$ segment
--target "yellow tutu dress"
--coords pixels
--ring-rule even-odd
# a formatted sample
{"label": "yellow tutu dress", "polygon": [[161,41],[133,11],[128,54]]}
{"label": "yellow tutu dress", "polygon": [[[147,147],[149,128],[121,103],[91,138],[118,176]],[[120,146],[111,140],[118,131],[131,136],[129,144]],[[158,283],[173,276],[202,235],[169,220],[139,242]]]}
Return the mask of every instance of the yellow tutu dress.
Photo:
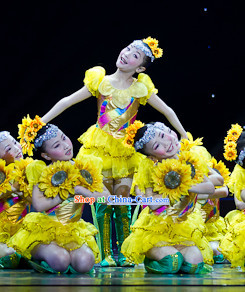
{"label": "yellow tutu dress", "polygon": [[118,179],[116,178],[126,177],[134,173],[142,157],[141,153],[136,153],[134,148],[125,147],[122,143],[126,132],[126,128],[135,121],[138,109],[140,105],[145,105],[152,94],[158,92],[148,75],[140,73],[129,88],[122,90],[117,89],[112,86],[108,78],[105,74],[104,68],[98,66],[86,71],[84,82],[91,94],[97,97],[98,113],[98,117],[96,125],[91,126],[78,140],[83,144],[77,156],[79,158],[86,154],[93,154],[103,160],[103,172],[104,177]]}
{"label": "yellow tutu dress", "polygon": [[[23,196],[19,196],[13,193],[8,192],[0,194],[0,243],[6,243],[8,239],[18,231],[21,225],[24,218],[30,211],[30,203],[26,200],[27,192],[26,194],[23,189]],[[11,182],[14,183],[17,168],[15,163],[12,163],[12,170],[11,175],[12,177]],[[20,160],[24,163],[23,172],[24,174],[25,170],[24,169],[27,163],[25,159]],[[0,169],[1,173],[4,173],[4,169]],[[24,176],[22,180],[25,180]]]}
{"label": "yellow tutu dress", "polygon": [[[83,244],[87,245],[94,253],[96,263],[100,262],[100,252],[94,237],[98,232],[94,225],[86,222],[81,218],[84,206],[84,204],[74,203],[74,197],[70,197],[62,202],[62,203],[47,211],[42,213],[38,212],[31,212],[25,217],[18,232],[7,241],[7,245],[14,248],[19,253],[23,256],[29,259],[31,258],[31,252],[36,245],[41,244],[49,244],[53,242],[69,251],[80,248]],[[45,169],[46,166],[44,162],[40,161],[35,161],[28,170],[27,176],[30,183],[33,186],[37,184],[41,174]]]}
{"label": "yellow tutu dress", "polygon": [[[137,264],[144,262],[145,255],[151,248],[156,247],[180,245],[191,246],[197,246],[200,250],[203,256],[205,264],[213,264],[212,250],[209,245],[208,241],[204,235],[206,231],[206,228],[200,212],[197,208],[194,212],[194,208],[196,203],[196,194],[190,193],[190,196],[181,196],[181,200],[169,206],[164,206],[154,211],[147,207],[140,213],[139,217],[131,228],[131,234],[127,237],[122,246],[122,252],[128,260]],[[153,187],[151,176],[153,169],[156,165],[153,161],[146,157],[140,164],[138,171],[134,177],[132,189],[132,193],[134,193],[134,186],[137,185],[144,194],[146,188]]]}
{"label": "yellow tutu dress", "polygon": [[2,243],[6,243],[8,239],[18,231],[21,226],[22,223],[24,218],[30,211],[30,205],[26,200],[22,198],[17,196],[13,196],[14,194],[10,195],[1,195],[0,198],[0,242]]}
{"label": "yellow tutu dress", "polygon": [[[245,257],[245,210],[233,210],[226,215],[224,219],[227,226],[227,233],[221,241],[220,246],[220,250],[225,257],[231,262],[231,267],[240,267],[244,269]],[[228,185],[230,190],[236,197],[240,201],[242,201],[241,196],[241,192],[245,187],[245,169],[240,166],[237,163],[231,175],[230,183]]]}

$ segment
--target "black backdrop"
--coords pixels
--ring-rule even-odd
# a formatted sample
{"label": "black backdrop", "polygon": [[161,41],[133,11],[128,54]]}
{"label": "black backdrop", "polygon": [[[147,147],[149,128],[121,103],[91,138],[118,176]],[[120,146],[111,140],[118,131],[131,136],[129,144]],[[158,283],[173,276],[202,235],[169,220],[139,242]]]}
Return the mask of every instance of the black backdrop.
{"label": "black backdrop", "polygon": [[[61,98],[70,94],[81,88],[85,70],[93,66],[100,65],[104,66],[108,74],[114,73],[116,59],[121,49],[135,39],[151,36],[157,38],[164,51],[164,57],[155,61],[148,71],[162,99],[174,109],[186,130],[190,131],[194,137],[204,137],[204,144],[217,159],[223,159],[223,139],[231,123],[244,124],[244,94],[243,77],[245,61],[244,56],[244,30],[245,26],[241,0],[233,1],[220,0],[206,1],[127,1],[71,1],[10,1],[1,8],[0,28],[1,32],[1,67],[1,111],[0,130],[8,130],[17,137],[17,124],[21,122],[22,117],[29,113],[33,118],[35,114],[42,116]],[[96,98],[91,98],[74,106],[52,121],[60,127],[72,140],[76,154],[80,146],[77,140],[80,134],[96,121]],[[162,116],[148,105],[140,109],[138,118],[145,122],[156,120],[167,121]],[[233,164],[227,164],[232,170]]]}

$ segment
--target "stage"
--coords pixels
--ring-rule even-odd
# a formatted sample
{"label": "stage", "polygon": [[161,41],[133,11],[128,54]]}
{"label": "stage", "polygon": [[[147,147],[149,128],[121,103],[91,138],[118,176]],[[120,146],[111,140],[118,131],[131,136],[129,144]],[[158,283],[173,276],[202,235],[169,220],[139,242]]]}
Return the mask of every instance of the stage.
{"label": "stage", "polygon": [[235,291],[244,291],[245,279],[245,273],[239,271],[235,269],[231,269],[229,264],[216,264],[212,273],[204,275],[189,275],[183,274],[165,275],[149,274],[145,272],[143,265],[139,265],[134,268],[123,268],[119,267],[103,268],[96,265],[94,273],[81,275],[68,274],[70,275],[59,274],[55,275],[51,274],[42,274],[30,269],[8,270],[0,270],[0,291],[31,291],[31,290],[48,292],[49,291],[78,291],[102,291],[106,290],[117,291],[159,291],[163,289],[167,291],[186,291],[190,292],[195,291]]}

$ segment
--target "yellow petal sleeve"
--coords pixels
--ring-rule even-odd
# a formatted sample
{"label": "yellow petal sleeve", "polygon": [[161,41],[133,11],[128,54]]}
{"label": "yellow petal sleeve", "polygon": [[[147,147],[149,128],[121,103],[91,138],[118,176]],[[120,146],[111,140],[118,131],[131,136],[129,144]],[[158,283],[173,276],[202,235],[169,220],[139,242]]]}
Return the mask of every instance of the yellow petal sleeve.
{"label": "yellow petal sleeve", "polygon": [[138,82],[139,82],[143,83],[146,87],[148,91],[148,94],[140,99],[140,104],[144,105],[146,104],[148,99],[150,98],[153,93],[157,94],[158,92],[158,91],[155,87],[151,79],[148,75],[144,73],[140,73],[138,76]]}
{"label": "yellow petal sleeve", "polygon": [[93,96],[99,97],[98,96],[98,88],[101,82],[105,76],[105,70],[104,68],[100,66],[97,66],[90,69],[85,72],[85,77],[83,81],[86,86]]}
{"label": "yellow petal sleeve", "polygon": [[152,176],[151,176],[154,165],[154,163],[151,159],[147,158],[146,158],[142,160],[140,164],[137,172],[134,176],[132,185],[131,190],[131,194],[135,196],[135,186],[137,185],[141,192],[145,193],[145,190],[148,188],[153,187]]}
{"label": "yellow petal sleeve", "polygon": [[40,160],[35,160],[28,165],[27,164],[26,171],[26,175],[29,185],[30,189],[32,190],[34,186],[35,185],[37,184],[41,175],[43,171],[46,166],[45,162]]}
{"label": "yellow petal sleeve", "polygon": [[243,201],[241,197],[241,193],[244,188],[245,190],[245,169],[244,169],[239,165],[237,163],[232,173],[230,179],[230,183],[229,181],[228,185],[230,192],[234,194],[239,201]]}

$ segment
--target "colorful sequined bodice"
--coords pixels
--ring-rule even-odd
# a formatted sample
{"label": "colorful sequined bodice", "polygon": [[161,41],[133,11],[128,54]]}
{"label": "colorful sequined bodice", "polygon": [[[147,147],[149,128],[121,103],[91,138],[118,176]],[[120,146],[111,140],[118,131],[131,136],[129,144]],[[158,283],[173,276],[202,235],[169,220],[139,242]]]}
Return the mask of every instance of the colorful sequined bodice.
{"label": "colorful sequined bodice", "polygon": [[172,217],[174,222],[175,221],[182,221],[186,220],[188,215],[193,212],[197,199],[197,195],[193,193],[191,193],[187,196],[182,196],[180,201],[179,201],[172,206],[170,206],[167,210],[167,215],[173,216]]}
{"label": "colorful sequined bodice", "polygon": [[5,212],[6,216],[7,214],[7,219],[14,224],[17,223],[18,223],[24,218],[26,214],[30,212],[30,204],[25,200],[19,197],[11,197],[13,196],[9,197],[10,198],[0,200],[0,213]]}
{"label": "colorful sequined bodice", "polygon": [[133,98],[133,97],[129,100],[129,104],[124,108],[119,108],[114,104],[112,96],[108,96],[106,97],[101,95],[98,99],[98,115],[97,126],[115,138],[120,138],[124,137],[125,133],[125,129],[135,121],[137,113],[139,106],[139,101]]}
{"label": "colorful sequined bodice", "polygon": [[210,222],[216,221],[219,218],[220,214],[219,199],[207,199],[204,204],[202,204],[201,210],[205,212],[205,223]]}

